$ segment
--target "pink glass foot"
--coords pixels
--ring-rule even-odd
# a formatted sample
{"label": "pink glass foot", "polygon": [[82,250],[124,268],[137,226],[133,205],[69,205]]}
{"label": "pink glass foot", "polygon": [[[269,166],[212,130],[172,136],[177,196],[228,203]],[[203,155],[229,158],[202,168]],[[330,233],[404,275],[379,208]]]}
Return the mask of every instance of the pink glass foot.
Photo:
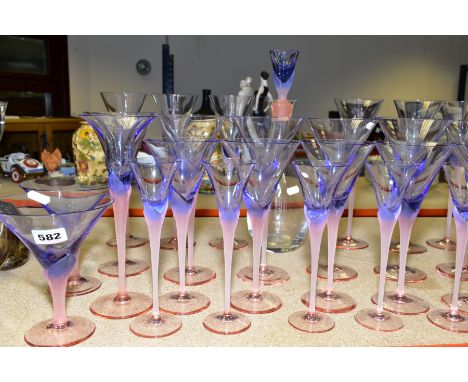
{"label": "pink glass foot", "polygon": [[257,293],[247,290],[235,293],[231,297],[231,306],[237,310],[245,313],[256,314],[264,314],[273,312],[279,310],[282,306],[282,302],[280,298],[274,294],[266,291],[261,291]]}
{"label": "pink glass foot", "polygon": [[[260,284],[265,285],[274,285],[286,283],[289,280],[290,276],[288,272],[281,268],[273,266],[268,266],[264,267],[260,266],[259,276]],[[238,271],[238,277],[245,281],[252,281],[253,277],[253,270],[251,266],[247,266]]]}
{"label": "pink glass foot", "polygon": [[90,293],[100,288],[101,284],[102,284],[100,280],[94,277],[86,276],[82,276],[76,280],[69,280],[67,284],[66,295],[68,297],[74,296],[78,296]]}
{"label": "pink glass foot", "polygon": [[182,323],[178,317],[169,314],[161,313],[156,319],[152,313],[143,315],[139,316],[130,322],[129,328],[131,332],[138,336],[146,338],[162,338],[173,334],[180,330]]}
{"label": "pink glass foot", "polygon": [[[453,263],[441,263],[436,266],[437,271],[442,275],[447,277],[454,278],[455,270],[455,264]],[[462,270],[461,279],[463,281],[468,281],[468,267],[464,267]]]}
{"label": "pink glass foot", "polygon": [[391,332],[399,330],[404,327],[403,321],[399,317],[387,312],[377,313],[376,310],[365,309],[367,310],[362,310],[356,313],[354,317],[357,322],[361,325],[369,329],[378,331]]}
{"label": "pink glass foot", "polygon": [[[427,274],[419,269],[412,267],[406,266],[405,283],[418,283],[422,282],[427,279]],[[398,281],[399,265],[395,264],[393,265],[388,265],[386,269],[386,279],[393,281]],[[379,266],[375,266],[374,271],[378,276],[380,271]]]}
{"label": "pink glass foot", "polygon": [[25,342],[30,346],[47,347],[55,347],[72,346],[80,343],[91,337],[95,330],[95,324],[91,321],[85,318],[77,316],[69,316],[67,324],[62,328],[53,328],[51,320],[43,321],[35,325],[27,331],[24,337]]}
{"label": "pink glass foot", "polygon": [[339,249],[346,250],[355,250],[368,248],[369,244],[363,240],[357,239],[350,236],[341,238],[340,237],[337,241],[337,245],[335,246]]}
{"label": "pink glass foot", "polygon": [[[390,312],[402,315],[415,315],[425,313],[429,311],[430,307],[428,303],[424,300],[418,297],[411,294],[406,293],[401,297],[396,294],[396,292],[384,292],[384,309]],[[375,304],[377,304],[378,293],[376,293],[371,297],[371,301]]]}
{"label": "pink glass foot", "polygon": [[326,332],[334,328],[335,324],[333,320],[327,315],[317,312],[312,313],[308,311],[299,311],[290,315],[288,319],[289,324],[293,327],[301,331],[309,333],[317,333]]}
{"label": "pink glass foot", "polygon": [[[143,273],[149,269],[149,263],[139,260],[127,259],[125,265],[125,276],[128,277],[135,276]],[[101,264],[98,269],[98,272],[104,275],[111,277],[118,277],[118,262],[116,259],[115,261],[111,261]]]}
{"label": "pink glass foot", "polygon": [[[185,269],[186,281],[185,285],[190,286],[195,286],[205,284],[216,278],[216,273],[207,267],[197,266],[192,267],[186,267]],[[179,285],[179,268],[175,267],[167,271],[164,275],[164,279],[174,284]]]}
{"label": "pink glass foot", "polygon": [[[323,312],[330,313],[344,313],[352,310],[356,307],[357,303],[352,297],[342,292],[335,291],[328,293],[323,289],[318,289],[316,297],[316,310]],[[301,300],[304,305],[308,307],[309,303],[310,292],[306,292],[301,296]]]}
{"label": "pink glass foot", "polygon": [[448,251],[455,251],[456,249],[456,242],[453,241],[449,238],[445,238],[441,239],[431,239],[426,241],[427,244],[432,247],[435,248]]}
{"label": "pink glass foot", "polygon": [[[468,294],[466,294],[460,293],[458,297],[458,309],[459,311],[464,313],[468,313]],[[441,297],[442,302],[449,306],[451,305],[452,299],[452,295],[451,293],[445,295]]]}
{"label": "pink glass foot", "polygon": [[[166,238],[162,238],[160,242],[160,248],[163,249],[168,250],[172,250],[177,251],[178,249],[178,242],[177,237],[168,237]],[[195,242],[194,240],[193,245],[196,245],[196,241]],[[188,242],[187,244],[187,249],[188,247]]]}
{"label": "pink glass foot", "polygon": [[[357,278],[358,274],[355,270],[347,266],[335,264],[334,266],[333,281],[349,281]],[[327,280],[327,271],[328,267],[327,265],[319,264],[318,269],[318,278]],[[310,264],[307,268],[307,271],[310,275]]]}
{"label": "pink glass foot", "polygon": [[439,309],[431,311],[427,314],[428,320],[436,326],[443,329],[454,332],[464,333],[468,333],[468,316],[460,312],[456,313],[451,313],[450,309]]}
{"label": "pink glass foot", "polygon": [[[148,239],[146,238],[142,238],[129,234],[127,236],[126,234],[126,239],[125,244],[126,248],[134,248],[142,246],[148,243]],[[115,237],[106,242],[106,245],[112,247],[117,247],[117,241]]]}
{"label": "pink glass foot", "polygon": [[[421,254],[427,252],[427,248],[426,247],[422,245],[416,244],[410,242],[409,245],[407,254]],[[390,250],[391,252],[395,252],[399,253],[400,247],[398,242],[393,242],[395,243],[391,243]]]}
{"label": "pink glass foot", "polygon": [[247,330],[251,327],[251,321],[247,316],[243,314],[238,312],[230,311],[229,313],[221,312],[216,312],[209,315],[204,319],[203,324],[206,329],[212,332],[217,334],[228,335],[238,334],[243,332]]}
{"label": "pink glass foot", "polygon": [[206,295],[196,292],[191,291],[187,291],[183,293],[179,291],[170,292],[160,296],[160,309],[168,313],[178,315],[188,315],[197,313],[207,309],[210,304],[210,299]]}
{"label": "pink glass foot", "polygon": [[115,294],[111,294],[103,296],[94,301],[90,306],[90,309],[92,313],[100,317],[112,319],[124,319],[134,317],[147,312],[152,306],[152,299],[148,296],[144,294],[135,292],[128,292],[128,299],[119,299]]}
{"label": "pink glass foot", "polygon": [[[234,241],[233,250],[238,250],[244,248],[248,246],[248,242],[246,240],[240,239],[235,238]],[[220,250],[224,249],[223,239],[221,238],[216,238],[218,239],[214,239],[209,242],[209,245],[216,248]]]}

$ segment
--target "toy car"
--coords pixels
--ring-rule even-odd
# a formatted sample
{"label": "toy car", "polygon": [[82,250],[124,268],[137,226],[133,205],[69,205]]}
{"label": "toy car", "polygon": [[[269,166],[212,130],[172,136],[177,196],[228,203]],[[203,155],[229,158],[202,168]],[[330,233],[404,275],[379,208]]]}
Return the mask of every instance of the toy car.
{"label": "toy car", "polygon": [[29,155],[24,153],[19,152],[17,153],[12,153],[2,157],[0,157],[0,167],[4,176],[10,175],[14,183],[18,183],[22,182],[24,178],[39,176],[44,174],[44,168],[41,162],[35,159],[29,157]]}

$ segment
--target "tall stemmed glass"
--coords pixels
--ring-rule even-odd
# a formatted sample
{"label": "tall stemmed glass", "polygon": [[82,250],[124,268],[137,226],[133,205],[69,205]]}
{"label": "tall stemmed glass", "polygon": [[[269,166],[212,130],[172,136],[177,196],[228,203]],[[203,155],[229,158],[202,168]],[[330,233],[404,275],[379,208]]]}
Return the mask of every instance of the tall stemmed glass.
{"label": "tall stemmed glass", "polygon": [[220,222],[223,233],[225,276],[225,289],[224,310],[212,313],[205,318],[203,324],[206,329],[215,333],[224,335],[241,333],[248,329],[251,325],[250,319],[245,315],[232,310],[230,305],[232,259],[234,239],[234,235],[238,222],[243,193],[247,181],[254,167],[255,161],[234,158],[229,158],[225,156],[223,160],[217,160],[207,161],[203,163],[215,190],[219,213]]}
{"label": "tall stemmed glass", "polygon": [[108,172],[108,184],[110,193],[114,201],[113,209],[117,242],[118,262],[118,289],[117,294],[111,294],[100,297],[91,304],[90,308],[92,313],[105,318],[120,319],[132,317],[143,313],[151,308],[151,298],[144,294],[136,292],[128,292],[126,285],[126,268],[130,267],[126,262],[126,253],[125,238],[130,196],[132,191],[131,183],[132,175],[129,162],[136,157],[137,149],[140,145],[148,126],[155,117],[155,114],[143,113],[86,113],[80,116],[91,125],[97,134],[105,153]]}
{"label": "tall stemmed glass", "polygon": [[399,317],[384,311],[385,271],[389,254],[389,249],[392,233],[401,210],[401,204],[405,190],[417,170],[418,165],[403,165],[400,163],[381,163],[377,161],[370,161],[366,165],[368,171],[371,177],[378,205],[378,218],[380,229],[381,244],[380,267],[380,275],[378,293],[377,305],[375,310],[371,309],[359,310],[354,317],[357,322],[368,329],[380,331],[395,331],[400,329],[404,326],[403,322]]}
{"label": "tall stemmed glass", "polygon": [[[334,100],[341,118],[356,118],[367,119],[376,117],[384,100],[382,99],[364,99],[358,98],[352,99],[336,98]],[[337,249],[354,250],[363,249],[368,247],[368,243],[364,240],[353,238],[352,233],[352,227],[354,204],[355,204],[356,188],[353,186],[348,199],[348,212],[346,233],[345,237],[338,238],[337,243]]]}
{"label": "tall stemmed glass", "polygon": [[210,140],[198,140],[186,138],[175,141],[156,140],[150,139],[145,141],[145,146],[155,157],[168,156],[176,156],[180,163],[172,182],[169,192],[169,200],[177,227],[179,263],[177,269],[168,271],[165,275],[166,280],[169,272],[173,279],[177,278],[180,290],[167,293],[160,297],[160,309],[168,313],[184,315],[197,313],[207,308],[210,303],[209,298],[203,294],[185,290],[188,284],[187,279],[191,278],[192,283],[196,281],[199,276],[205,279],[209,277],[214,278],[217,274],[205,267],[195,267],[188,262],[186,267],[186,239],[189,222],[195,196],[198,191],[204,170],[202,160],[211,156],[215,146],[215,142]]}
{"label": "tall stemmed glass", "polygon": [[[108,112],[140,113],[146,98],[146,93],[122,92],[101,92],[100,94],[103,101]],[[127,248],[134,248],[144,245],[148,242],[148,238],[141,238],[133,235],[127,232],[125,244]],[[140,271],[136,275],[150,268],[146,262],[139,262],[137,265],[132,259],[126,259],[127,265],[132,267],[134,269],[127,276],[134,276],[139,267]],[[107,265],[101,269],[103,274],[114,277],[118,277],[118,266],[116,261],[114,261],[111,266]],[[113,247],[117,247],[117,241],[115,237],[106,242],[107,245]]]}
{"label": "tall stemmed glass", "polygon": [[131,331],[138,336],[149,338],[158,338],[170,335],[178,331],[182,325],[181,320],[175,316],[160,312],[159,305],[159,265],[160,239],[161,231],[168,205],[168,194],[170,185],[179,165],[179,161],[173,157],[161,158],[153,156],[148,157],[144,156],[135,160],[130,164],[139,189],[144,208],[144,214],[148,229],[150,241],[153,291],[153,307],[150,313],[136,317],[129,325]]}
{"label": "tall stemmed glass", "polygon": [[[429,312],[427,316],[430,322],[443,329],[456,332],[468,333],[468,315],[463,313],[460,308],[460,303],[463,304],[464,311],[466,312],[468,296],[464,295],[465,299],[460,301],[460,293],[461,276],[468,240],[468,194],[467,190],[468,174],[466,163],[460,163],[452,158],[449,164],[444,165],[444,171],[449,184],[450,190],[454,205],[454,216],[456,231],[457,247],[456,252],[454,284],[452,296],[448,309],[438,309]],[[461,150],[467,150],[464,146]]]}
{"label": "tall stemmed glass", "polygon": [[[108,193],[107,185],[103,184],[87,185],[80,183],[78,177],[47,177],[43,178],[36,178],[23,181],[19,186],[27,192],[33,191],[38,192],[47,196],[48,193],[56,193],[60,188],[60,194],[64,197],[58,199],[52,198],[53,203],[49,203],[44,207],[52,213],[57,213],[66,212],[67,204],[61,205],[57,202],[61,200],[67,200],[66,197],[79,197],[79,195],[91,197],[93,195],[105,197]],[[80,253],[76,253],[76,262],[70,274],[67,284],[66,293],[67,297],[74,296],[78,296],[90,293],[100,288],[101,282],[99,279],[91,276],[85,276],[80,273]],[[94,203],[96,206],[100,199],[98,197]],[[95,207],[93,204],[89,204],[89,208]]]}
{"label": "tall stemmed glass", "polygon": [[318,265],[322,235],[326,224],[328,211],[332,203],[332,197],[336,186],[346,170],[346,165],[339,165],[335,166],[324,160],[318,160],[314,161],[292,162],[299,180],[305,201],[304,212],[309,228],[311,259],[311,277],[309,295],[308,311],[299,311],[290,315],[288,319],[290,325],[299,330],[311,333],[324,332],[333,329],[334,323],[333,319],[328,316],[316,311],[316,297]]}
{"label": "tall stemmed glass", "polygon": [[[239,138],[239,132],[233,118],[237,116],[247,116],[252,113],[253,101],[253,96],[226,95],[209,95],[210,102],[213,109],[217,115],[226,117],[226,119],[222,126],[220,131],[221,139],[233,141]],[[233,250],[245,248],[248,244],[247,240],[234,238],[234,243]],[[217,238],[209,241],[210,246],[223,250],[224,246],[222,238]]]}
{"label": "tall stemmed glass", "polygon": [[274,312],[282,307],[282,300],[274,294],[260,289],[260,259],[262,251],[262,247],[266,244],[264,240],[265,234],[265,226],[268,222],[268,214],[276,187],[284,170],[291,159],[300,142],[296,141],[264,139],[245,140],[241,143],[237,142],[228,142],[231,152],[229,157],[235,157],[255,159],[256,163],[244,193],[244,202],[252,225],[253,237],[253,266],[252,289],[238,292],[233,295],[231,301],[231,306],[242,312],[257,314]]}
{"label": "tall stemmed glass", "polygon": [[76,256],[81,245],[99,218],[112,203],[108,195],[100,200],[94,207],[89,208],[89,199],[80,194],[76,197],[62,195],[58,192],[50,192],[46,195],[41,196],[63,206],[62,212],[52,213],[43,205],[30,199],[24,194],[0,200],[0,219],[25,245],[34,255],[43,269],[51,292],[53,307],[53,318],[38,323],[26,332],[24,338],[27,343],[32,346],[69,346],[77,344],[89,338],[95,331],[95,324],[84,317],[76,316],[66,316],[66,291],[67,281],[76,261]]}

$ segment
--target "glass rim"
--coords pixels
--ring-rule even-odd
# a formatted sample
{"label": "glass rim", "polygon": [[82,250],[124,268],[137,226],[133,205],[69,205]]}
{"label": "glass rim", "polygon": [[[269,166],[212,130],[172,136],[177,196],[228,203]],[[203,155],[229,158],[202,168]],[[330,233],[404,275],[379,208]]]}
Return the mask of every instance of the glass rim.
{"label": "glass rim", "polygon": [[385,100],[386,99],[378,98],[371,98],[353,97],[335,97],[334,99],[335,103],[337,101],[371,101],[375,102],[379,101],[384,102]]}
{"label": "glass rim", "polygon": [[133,159],[128,161],[128,163],[134,164],[138,164],[140,159],[141,160],[149,159],[153,160],[158,163],[163,164],[169,163],[171,164],[176,163],[180,163],[182,159],[176,158],[173,160],[168,159],[154,156],[150,154],[147,155],[149,156],[146,156],[138,158]]}
{"label": "glass rim", "polygon": [[308,143],[317,142],[317,145],[324,144],[330,144],[334,143],[343,142],[351,146],[360,146],[373,145],[375,141],[368,141],[360,142],[356,139],[357,140],[349,140],[345,138],[339,138],[331,139],[333,138],[323,139],[318,139],[312,138],[314,139],[302,139],[300,140],[301,144],[303,142]]}
{"label": "glass rim", "polygon": [[97,117],[99,116],[106,117],[106,116],[110,117],[115,116],[136,117],[156,117],[158,113],[152,112],[140,112],[136,113],[132,112],[84,112],[79,114],[79,116],[83,118],[95,116]]}
{"label": "glass rim", "polygon": [[373,159],[367,159],[365,163],[366,166],[370,165],[387,167],[408,168],[418,168],[422,165],[421,164],[413,163],[404,164],[396,160],[388,161],[384,161],[382,157],[379,155],[380,162],[377,158]]}
{"label": "glass rim", "polygon": [[144,139],[143,142],[147,142],[166,143],[189,142],[200,143],[211,143],[223,141],[216,139],[212,138],[205,140],[199,140],[187,138],[171,139],[166,139],[163,137],[159,137],[157,138],[152,138]]}
{"label": "glass rim", "polygon": [[207,97],[213,98],[214,97],[224,97],[247,98],[254,98],[254,96],[243,95],[233,94],[211,94]]}
{"label": "glass rim", "polygon": [[420,103],[428,102],[437,103],[441,103],[445,102],[443,100],[431,99],[426,100],[422,99],[415,98],[413,99],[409,98],[411,99],[393,99],[394,102],[422,102]]}
{"label": "glass rim", "polygon": [[225,160],[231,161],[235,161],[234,165],[245,166],[254,164],[256,164],[256,160],[255,159],[235,158],[218,158],[214,159],[210,158],[209,160],[205,159],[201,160],[203,164],[209,164],[217,162],[224,163],[225,163]]}
{"label": "glass rim", "polygon": [[452,146],[454,147],[459,146],[464,144],[460,142],[435,142],[433,141],[416,143],[412,143],[405,141],[389,140],[385,140],[383,141],[374,141],[372,142],[376,145],[386,145],[384,144],[392,145],[392,143],[402,146],[434,146],[432,147],[441,146]]}
{"label": "glass rim", "polygon": [[307,117],[293,117],[287,118],[281,117],[261,116],[242,116],[236,115],[231,117],[227,117],[227,118],[231,118],[255,120],[262,120],[260,119],[275,121],[282,121],[284,122],[292,120],[295,121],[303,120]]}
{"label": "glass rim", "polygon": [[366,118],[343,118],[339,117],[335,118],[329,118],[311,117],[301,117],[306,119],[309,121],[362,121],[377,122],[378,118],[380,117]]}
{"label": "glass rim", "polygon": [[157,113],[157,112],[153,114],[158,117],[185,118],[194,120],[201,119],[207,119],[205,120],[214,119],[224,119],[228,118],[226,116],[214,115],[193,114],[186,114],[166,113]]}
{"label": "glass rim", "polygon": [[341,169],[349,167],[349,164],[343,164],[343,161],[338,164],[333,164],[326,160],[316,160],[321,163],[323,162],[325,164],[316,164],[311,160],[307,157],[304,158],[301,158],[292,160],[291,162],[294,166],[298,165],[298,161],[301,161],[306,162],[305,164],[315,168],[332,168],[332,167]]}
{"label": "glass rim", "polygon": [[269,141],[272,143],[279,144],[300,143],[302,142],[299,140],[276,139],[268,138],[249,138],[251,139],[233,140],[217,140],[220,142],[241,143],[249,143],[262,142]]}
{"label": "glass rim", "polygon": [[106,94],[123,94],[130,95],[128,94],[137,95],[147,95],[147,93],[142,92],[124,91],[100,91],[100,93],[101,95]]}
{"label": "glass rim", "polygon": [[300,51],[296,49],[271,49],[269,50],[270,54],[276,52],[284,53],[288,52],[289,53],[299,53]]}
{"label": "glass rim", "polygon": [[457,120],[448,119],[444,118],[415,118],[397,117],[376,117],[375,119],[378,121],[388,120],[397,121],[442,121],[453,122],[457,122]]}
{"label": "glass rim", "polygon": [[200,95],[196,94],[192,94],[174,93],[164,93],[156,92],[152,92],[150,93],[152,97],[159,96],[170,96],[187,97],[197,97]]}

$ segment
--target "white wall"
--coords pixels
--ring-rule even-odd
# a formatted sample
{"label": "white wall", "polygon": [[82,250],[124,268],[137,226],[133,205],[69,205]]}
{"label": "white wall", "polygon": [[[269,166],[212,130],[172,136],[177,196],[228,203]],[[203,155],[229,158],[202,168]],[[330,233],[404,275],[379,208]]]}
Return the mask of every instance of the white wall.
{"label": "white wall", "polygon": [[[201,88],[211,88],[214,93],[222,94],[237,93],[240,80],[250,74],[254,79],[254,87],[258,86],[259,73],[263,70],[272,71],[268,51],[272,48],[294,48],[300,50],[295,79],[290,98],[299,100],[295,111],[300,115],[326,117],[329,110],[334,109],[333,97],[365,97],[386,99],[379,115],[395,116],[392,100],[397,98],[456,99],[459,65],[468,63],[468,36],[290,36],[286,37],[264,36],[169,36],[171,51],[175,56],[175,91],[181,93],[201,93]],[[98,92],[105,90],[135,90],[147,92],[162,91],[161,46],[164,42],[164,36],[69,36],[71,107],[72,113],[77,114],[84,110],[104,110]],[[147,58],[152,64],[152,72],[145,77],[136,73],[135,64],[140,58]],[[146,110],[152,110],[150,99],[146,104]]]}

